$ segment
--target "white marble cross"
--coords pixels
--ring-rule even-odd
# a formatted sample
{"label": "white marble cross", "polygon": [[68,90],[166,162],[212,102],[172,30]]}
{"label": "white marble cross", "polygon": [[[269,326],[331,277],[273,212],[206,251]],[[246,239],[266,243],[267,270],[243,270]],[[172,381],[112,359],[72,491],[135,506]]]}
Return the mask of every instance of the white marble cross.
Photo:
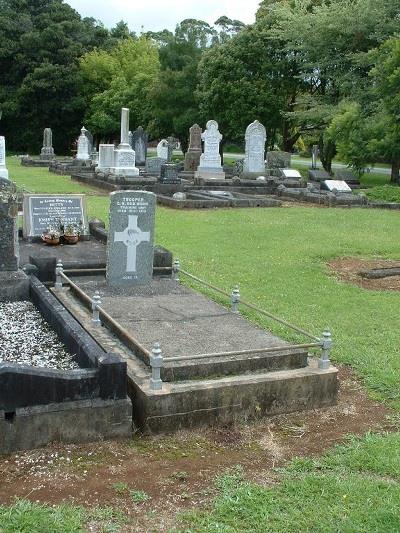
{"label": "white marble cross", "polygon": [[128,226],[121,232],[114,232],[114,242],[122,242],[127,248],[127,253],[126,272],[136,272],[136,253],[138,245],[143,242],[150,242],[150,232],[143,232],[138,226],[138,216],[134,215],[129,215]]}

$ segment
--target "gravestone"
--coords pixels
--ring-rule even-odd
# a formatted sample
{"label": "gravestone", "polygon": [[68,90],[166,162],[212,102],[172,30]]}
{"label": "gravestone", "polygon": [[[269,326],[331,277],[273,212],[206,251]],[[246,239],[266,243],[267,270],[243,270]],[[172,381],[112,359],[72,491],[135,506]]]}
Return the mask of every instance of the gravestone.
{"label": "gravestone", "polygon": [[319,154],[319,150],[318,145],[313,145],[312,148],[312,170],[317,170],[318,168],[317,163],[317,159]]}
{"label": "gravestone", "polygon": [[75,159],[85,161],[90,160],[92,147],[90,140],[91,135],[89,131],[83,126],[81,133],[78,139],[77,144],[77,155]]}
{"label": "gravestone", "polygon": [[256,120],[247,127],[245,135],[245,155],[243,171],[244,177],[256,177],[261,173],[265,173],[265,153],[266,131],[265,127],[257,120]]}
{"label": "gravestone", "polygon": [[58,229],[60,220],[65,225],[72,224],[83,225],[83,235],[87,235],[89,231],[86,209],[85,195],[80,194],[66,195],[24,194],[23,201],[23,212],[24,216],[23,229],[24,238],[39,237],[50,228]]}
{"label": "gravestone", "polygon": [[11,183],[7,186],[0,186],[0,271],[17,271],[19,264],[18,231],[18,207],[16,190],[14,184]]}
{"label": "gravestone", "polygon": [[6,157],[5,138],[4,136],[0,136],[0,185],[1,183],[8,184],[9,182],[9,176],[8,171],[6,165]]}
{"label": "gravestone", "polygon": [[190,171],[195,172],[200,164],[200,157],[202,153],[202,142],[201,140],[202,130],[198,124],[194,124],[189,130],[189,147],[187,153],[185,154],[184,171]]}
{"label": "gravestone", "polygon": [[171,162],[173,157],[173,152],[178,146],[178,140],[171,136],[167,138],[168,146],[168,153],[167,162]]}
{"label": "gravestone", "polygon": [[136,164],[141,166],[145,165],[147,155],[148,135],[140,125],[132,134],[131,141],[131,145],[136,155]]}
{"label": "gravestone", "polygon": [[291,164],[291,154],[287,152],[281,151],[271,151],[267,153],[267,169],[277,169],[290,168]]}
{"label": "gravestone", "polygon": [[123,176],[126,178],[135,177],[139,177],[139,170],[135,165],[135,153],[129,143],[129,108],[122,108],[121,113],[121,140],[119,146],[114,152],[114,165],[110,169],[110,173],[119,176]]}
{"label": "gravestone", "polygon": [[351,188],[356,188],[360,187],[360,181],[359,179],[351,170],[347,169],[339,169],[335,170],[335,177],[336,179],[345,181]]}
{"label": "gravestone", "polygon": [[316,170],[310,169],[308,172],[308,177],[311,181],[320,182],[326,180],[330,180],[331,178],[330,174],[327,171],[323,170]]}
{"label": "gravestone", "polygon": [[341,180],[325,180],[321,182],[321,189],[323,190],[327,190],[331,192],[346,193],[351,193],[352,191],[345,181]]}
{"label": "gravestone", "polygon": [[291,179],[295,179],[302,180],[302,176],[298,170],[292,169],[281,169],[281,176],[284,178]]}
{"label": "gravestone", "polygon": [[151,283],[153,271],[154,237],[156,195],[150,192],[142,191],[117,191],[110,194],[110,204],[109,227],[107,246],[107,282],[112,286],[141,285]]}
{"label": "gravestone", "polygon": [[51,128],[46,128],[44,129],[43,138],[43,146],[41,150],[40,159],[43,160],[50,160],[54,159],[55,156],[54,151],[52,144],[52,132]]}
{"label": "gravestone", "polygon": [[114,154],[115,148],[114,144],[99,144],[99,153],[98,157],[99,161],[98,166],[95,172],[109,172],[112,167],[114,167]]}
{"label": "gravestone", "polygon": [[165,159],[158,157],[152,157],[146,159],[145,170],[146,168],[146,173],[152,176],[160,177],[161,173],[161,169],[162,165],[166,163],[166,159]]}
{"label": "gravestone", "polygon": [[177,184],[181,183],[181,179],[179,176],[179,166],[171,163],[165,163],[167,164],[162,164],[161,168],[160,179],[159,178],[160,183],[169,184]]}
{"label": "gravestone", "polygon": [[157,148],[157,157],[166,160],[164,161],[168,161],[168,141],[165,139],[163,139],[158,143]]}
{"label": "gravestone", "polygon": [[223,137],[219,131],[217,122],[213,120],[209,120],[206,126],[206,130],[202,133],[201,137],[204,142],[204,151],[200,158],[200,164],[195,175],[196,178],[209,179],[225,179],[225,174],[221,162],[221,158],[219,150],[220,144]]}

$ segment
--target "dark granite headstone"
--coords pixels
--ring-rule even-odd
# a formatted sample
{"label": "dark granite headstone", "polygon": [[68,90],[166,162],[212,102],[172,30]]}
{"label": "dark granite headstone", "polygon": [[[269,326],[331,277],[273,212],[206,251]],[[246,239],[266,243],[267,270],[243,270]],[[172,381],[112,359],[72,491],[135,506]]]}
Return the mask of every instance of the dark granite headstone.
{"label": "dark granite headstone", "polygon": [[267,153],[267,169],[273,169],[290,168],[291,164],[291,154],[287,152],[281,151],[271,151]]}
{"label": "dark granite headstone", "polygon": [[23,208],[24,216],[23,233],[24,237],[36,237],[41,235],[50,228],[58,227],[60,219],[64,225],[82,223],[84,227],[84,235],[89,233],[86,213],[85,196],[77,194],[73,195],[57,195],[25,194],[23,201]]}
{"label": "dark granite headstone", "polygon": [[356,188],[360,186],[360,180],[351,170],[347,169],[339,169],[335,170],[335,179],[344,181],[352,188]]}
{"label": "dark granite headstone", "polygon": [[110,209],[109,228],[107,244],[107,281],[111,286],[140,285],[149,283],[152,279],[154,248],[154,232],[156,197],[154,193],[142,191],[117,191],[110,194]]}
{"label": "dark granite headstone", "polygon": [[189,147],[185,156],[184,171],[191,171],[195,172],[200,164],[200,159],[202,152],[202,142],[201,138],[202,130],[198,124],[194,124],[189,130]]}
{"label": "dark granite headstone", "polygon": [[152,176],[154,176],[159,177],[161,173],[161,168],[164,163],[166,163],[166,160],[162,158],[158,157],[152,157],[146,159],[146,173]]}
{"label": "dark granite headstone", "polygon": [[14,271],[18,270],[19,263],[18,232],[18,207],[16,194],[13,188],[0,187],[0,271]]}
{"label": "dark granite headstone", "polygon": [[169,184],[177,184],[181,183],[181,179],[179,176],[179,169],[178,165],[168,163],[161,166],[160,180],[159,178],[160,183]]}
{"label": "dark granite headstone", "polygon": [[308,172],[308,177],[311,181],[322,182],[320,181],[330,180],[331,178],[330,174],[327,171],[323,170],[316,170],[310,169]]}
{"label": "dark granite headstone", "polygon": [[131,141],[131,145],[136,155],[136,165],[141,165],[141,166],[145,165],[147,154],[148,139],[148,135],[140,125],[132,134]]}

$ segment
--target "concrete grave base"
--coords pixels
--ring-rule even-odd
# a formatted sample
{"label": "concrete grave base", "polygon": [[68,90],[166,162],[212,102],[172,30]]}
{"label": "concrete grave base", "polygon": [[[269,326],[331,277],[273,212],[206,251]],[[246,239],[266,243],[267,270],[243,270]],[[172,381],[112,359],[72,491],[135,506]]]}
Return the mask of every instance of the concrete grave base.
{"label": "concrete grave base", "polygon": [[217,380],[173,384],[165,383],[162,391],[151,391],[148,385],[135,388],[134,418],[145,433],[162,433],[207,424],[216,424],[223,425],[242,422],[267,416],[335,405],[338,391],[337,369],[333,367],[324,371],[318,369],[316,361],[311,361],[309,366],[305,368],[249,375],[232,376]]}
{"label": "concrete grave base", "polygon": [[211,180],[215,179],[217,180],[221,180],[225,179],[226,175],[224,171],[221,169],[216,168],[214,169],[203,169],[199,167],[199,168],[195,173],[195,179]]}
{"label": "concrete grave base", "polygon": [[132,408],[130,400],[107,400],[96,399],[21,408],[11,412],[0,411],[0,452],[5,454],[17,451],[36,448],[47,445],[53,442],[72,443],[81,443],[104,439],[129,437],[132,433]]}

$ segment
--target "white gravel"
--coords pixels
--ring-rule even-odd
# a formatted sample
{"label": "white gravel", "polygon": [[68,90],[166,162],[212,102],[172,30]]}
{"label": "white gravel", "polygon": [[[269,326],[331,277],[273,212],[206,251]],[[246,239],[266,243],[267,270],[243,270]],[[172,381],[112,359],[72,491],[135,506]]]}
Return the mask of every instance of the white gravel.
{"label": "white gravel", "polygon": [[0,363],[7,362],[25,365],[65,370],[70,370],[79,368],[63,345],[36,308],[30,301],[0,303]]}

